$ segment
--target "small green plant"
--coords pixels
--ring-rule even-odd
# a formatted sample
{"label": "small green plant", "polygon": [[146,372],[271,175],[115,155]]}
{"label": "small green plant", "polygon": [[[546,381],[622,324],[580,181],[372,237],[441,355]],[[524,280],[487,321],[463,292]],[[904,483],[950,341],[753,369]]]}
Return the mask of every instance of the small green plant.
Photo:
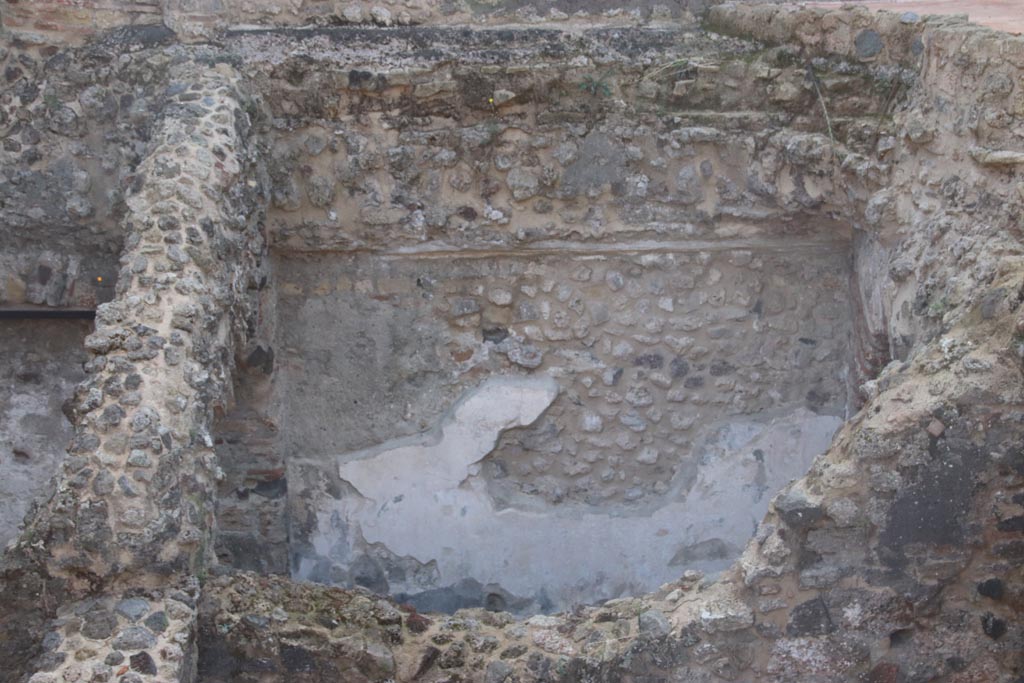
{"label": "small green plant", "polygon": [[929,303],[927,311],[927,316],[931,318],[941,318],[946,313],[949,308],[949,303],[947,297],[942,297]]}
{"label": "small green plant", "polygon": [[255,101],[251,98],[247,98],[243,104],[243,110],[247,115],[251,124],[255,124],[259,113],[259,109]]}
{"label": "small green plant", "polygon": [[43,100],[47,109],[54,111],[61,107],[61,103],[56,93],[51,90],[49,90],[44,93]]}
{"label": "small green plant", "polygon": [[585,76],[579,86],[580,90],[596,97],[599,96],[607,97],[611,96],[612,92],[608,79],[610,72],[606,72],[599,77],[589,76]]}
{"label": "small green plant", "polygon": [[504,131],[504,127],[496,121],[489,121],[484,124],[484,132],[487,137],[482,141],[481,146],[487,147],[497,144],[500,140],[501,136]]}

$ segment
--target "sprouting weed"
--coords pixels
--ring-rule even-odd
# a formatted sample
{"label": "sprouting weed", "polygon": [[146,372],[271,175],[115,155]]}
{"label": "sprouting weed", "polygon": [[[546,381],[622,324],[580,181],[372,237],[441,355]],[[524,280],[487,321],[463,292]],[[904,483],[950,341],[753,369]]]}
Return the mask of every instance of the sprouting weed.
{"label": "sprouting weed", "polygon": [[611,72],[607,72],[598,77],[590,76],[586,76],[580,84],[580,90],[594,96],[600,96],[607,97],[611,96],[612,91],[607,79]]}

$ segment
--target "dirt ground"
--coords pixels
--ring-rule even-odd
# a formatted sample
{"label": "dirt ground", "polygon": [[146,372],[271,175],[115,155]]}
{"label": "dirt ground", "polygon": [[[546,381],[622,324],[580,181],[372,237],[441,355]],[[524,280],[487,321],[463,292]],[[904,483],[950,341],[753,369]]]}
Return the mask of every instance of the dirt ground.
{"label": "dirt ground", "polygon": [[[855,3],[874,9],[902,12],[912,11],[920,15],[933,14],[967,14],[972,22],[993,28],[1013,33],[1024,33],[1024,0],[891,0],[860,2]],[[839,4],[835,2],[813,2],[808,4],[812,6],[827,6]]]}

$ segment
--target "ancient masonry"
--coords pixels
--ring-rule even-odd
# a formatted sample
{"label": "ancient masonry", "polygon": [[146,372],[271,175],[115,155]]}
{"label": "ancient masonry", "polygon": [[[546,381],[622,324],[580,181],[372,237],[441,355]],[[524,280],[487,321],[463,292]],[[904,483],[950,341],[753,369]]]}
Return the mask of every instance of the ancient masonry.
{"label": "ancient masonry", "polygon": [[547,682],[1022,683],[1024,673],[1024,39],[948,18],[769,3],[470,0],[244,2],[240,0],[0,1],[0,543],[0,681],[16,683]]}

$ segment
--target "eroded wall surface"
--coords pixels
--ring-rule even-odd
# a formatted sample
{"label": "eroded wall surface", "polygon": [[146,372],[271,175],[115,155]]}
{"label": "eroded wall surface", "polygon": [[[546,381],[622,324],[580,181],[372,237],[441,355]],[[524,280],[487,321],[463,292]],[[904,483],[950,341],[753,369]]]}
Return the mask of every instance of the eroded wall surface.
{"label": "eroded wall surface", "polygon": [[[0,645],[4,679],[20,679],[28,666],[35,680],[110,680],[116,671],[183,681],[193,677],[195,649],[195,588],[213,554],[214,491],[219,474],[210,434],[214,409],[228,401],[234,344],[244,345],[249,292],[255,290],[261,243],[257,229],[262,201],[257,164],[247,149],[250,120],[232,67],[214,59],[200,66],[185,60],[167,71],[174,81],[165,84],[134,181],[122,206],[124,245],[114,300],[97,306],[95,328],[84,341],[86,378],[77,385],[67,410],[75,429],[57,481],[5,554]],[[37,649],[31,645],[41,621],[54,618],[46,641]]]}
{"label": "eroded wall surface", "polygon": [[[163,98],[163,80],[170,59],[138,54],[169,38],[165,30],[94,43],[71,56],[54,45],[10,38],[0,50],[3,91],[0,95],[0,259],[0,308],[92,308],[113,298],[124,236],[121,222],[125,196],[138,180],[132,173],[146,150],[147,134]],[[28,12],[46,7],[98,19],[102,8],[71,7],[66,3],[18,3],[17,10]],[[15,18],[5,13],[4,20],[9,25]]]}
{"label": "eroded wall surface", "polygon": [[[1020,70],[1024,65],[1020,40],[957,23],[927,22],[854,10],[832,11],[729,5],[709,14],[711,27],[756,38],[791,58],[810,55],[804,74],[829,62],[841,72],[853,63],[910,69],[910,79],[890,81],[877,119],[862,127],[834,111],[862,93],[840,72],[786,85],[785,71],[768,77],[776,94],[804,93],[832,112],[843,180],[853,175],[846,210],[855,230],[853,295],[858,346],[856,380],[864,406],[802,479],[776,496],[740,561],[716,583],[704,583],[691,574],[648,596],[517,623],[502,615],[474,609],[449,618],[390,608],[367,594],[318,588],[296,594],[294,585],[272,580],[254,591],[255,576],[224,578],[210,592],[205,633],[228,632],[216,651],[221,668],[205,670],[213,681],[227,680],[254,657],[264,657],[269,671],[328,676],[341,665],[355,680],[606,681],[640,680],[893,681],[1015,681],[1022,673],[1020,624],[1022,463],[1020,445],[1020,185]],[[384,484],[368,475],[382,456],[406,454],[410,441],[391,441],[357,453],[339,467],[372,493]],[[302,601],[294,612],[273,615],[249,597],[255,593]],[[267,627],[253,629],[235,610],[268,618]],[[286,634],[311,630],[300,650]],[[352,632],[370,641],[362,650],[349,647]],[[364,620],[357,629],[342,624],[355,610]],[[858,194],[855,183],[864,181],[870,191]],[[395,505],[374,508],[386,516]]]}
{"label": "eroded wall surface", "polygon": [[[739,563],[717,583],[703,584],[692,575],[648,596],[519,624],[480,610],[444,619],[389,608],[357,593],[310,589],[308,607],[277,616],[280,625],[254,630],[230,612],[239,606],[272,617],[247,598],[253,578],[224,579],[212,592],[208,633],[228,629],[211,680],[226,680],[252,657],[265,656],[272,671],[306,670],[325,676],[342,662],[357,679],[531,681],[623,680],[652,676],[670,680],[880,681],[893,680],[1013,680],[1020,675],[1020,630],[1011,614],[1020,604],[1017,537],[1021,474],[1018,445],[1019,358],[1012,325],[1019,302],[1018,240],[1012,226],[1019,213],[1019,134],[1012,132],[1020,109],[1012,82],[1020,67],[1020,42],[962,25],[843,11],[834,12],[729,6],[710,13],[710,25],[719,30],[754,36],[770,45],[757,59],[739,59],[677,79],[672,91],[701,93],[701,82],[731,98],[743,73],[763,73],[772,107],[785,111],[788,124],[841,140],[835,161],[843,198],[831,207],[853,224],[856,384],[865,407],[805,477],[776,497]],[[393,472],[374,464],[407,453],[411,443],[400,439],[355,452],[339,467],[373,496]],[[344,246],[349,237],[374,239],[372,229],[331,242],[323,222],[277,233],[293,243]],[[338,617],[355,609],[367,620],[357,631],[374,644],[355,652]],[[267,631],[287,633],[303,627],[317,630],[300,651],[282,636],[270,642],[289,646],[286,652],[264,644]],[[865,89],[854,74],[864,65],[899,76]],[[867,121],[851,116],[869,94],[882,100]],[[294,596],[291,585],[274,583],[262,589],[273,595]],[[806,164],[817,156],[794,144],[786,150]],[[748,193],[764,187],[753,173],[742,185]],[[374,514],[391,515],[402,503],[374,506]],[[338,189],[341,205],[360,194]],[[357,206],[337,215],[370,217]],[[295,291],[296,298],[317,297],[313,288]],[[765,121],[744,112],[744,126]],[[313,189],[317,163],[303,181]],[[397,206],[388,223],[402,222]],[[401,637],[403,646],[382,645]]]}
{"label": "eroded wall surface", "polygon": [[[655,588],[686,565],[708,570],[723,569],[748,539],[772,491],[799,475],[827,443],[846,414],[849,343],[848,254],[841,242],[784,250],[725,250],[623,253],[445,256],[329,256],[279,259],[275,270],[279,289],[275,401],[280,404],[280,448],[287,456],[292,514],[293,572],[299,577],[407,594],[446,588],[465,580],[500,585],[506,600],[554,607]],[[494,376],[554,378],[557,389],[526,423],[490,434],[490,446],[457,467],[462,474],[437,490],[433,506],[416,507],[404,487],[430,479],[430,468],[389,461],[386,441],[436,428],[454,403],[485,390]],[[347,473],[361,456],[352,452],[374,445],[379,478],[395,484],[386,501],[362,491]],[[475,596],[431,595],[437,606],[484,600],[486,590]],[[551,554],[561,539],[578,549]],[[498,411],[505,400],[499,390],[490,401]],[[714,480],[733,468],[727,483]]]}
{"label": "eroded wall surface", "polygon": [[48,493],[48,485],[64,459],[66,446],[73,434],[73,427],[61,408],[73,395],[75,385],[84,378],[83,364],[87,358],[82,342],[92,327],[89,321],[61,320],[0,320],[0,346],[4,351],[0,365],[0,375],[3,379],[0,389],[0,462],[4,475],[0,480],[0,547],[14,538],[32,502]]}
{"label": "eroded wall surface", "polygon": [[[139,126],[140,156],[123,166],[128,210],[117,300],[100,309],[100,334],[89,337],[93,374],[76,397],[76,437],[55,493],[2,562],[0,672],[39,683],[94,679],[195,681],[197,670],[206,681],[486,681],[490,683],[656,680],[879,681],[1016,681],[1022,674],[1022,610],[1021,292],[1021,40],[956,22],[838,10],[722,5],[704,17],[713,34],[668,32],[635,51],[637,31],[605,31],[593,59],[575,48],[595,39],[575,31],[420,32],[416,29],[235,31],[201,48],[136,40],[148,32],[116,31],[83,52],[13,39],[7,62],[47,58],[2,109],[24,121],[57,117],[41,140],[61,142],[78,84],[105,74],[111,45],[125,48],[121,65],[179,64],[168,72],[145,68],[164,127]],[[212,538],[213,481],[232,482],[236,501],[282,501],[296,488],[273,446],[286,428],[270,398],[280,375],[275,285],[234,256],[220,261],[217,244],[260,255],[260,173],[233,174],[240,157],[255,160],[246,122],[255,120],[270,163],[275,205],[266,235],[279,251],[371,249],[419,258],[426,226],[460,249],[487,235],[489,249],[525,246],[555,234],[515,230],[516,225],[541,226],[547,199],[569,230],[608,250],[613,232],[633,240],[704,227],[766,228],[765,238],[852,225],[857,399],[864,404],[804,476],[772,498],[741,558],[713,582],[690,570],[653,593],[519,622],[507,613],[473,609],[451,616],[425,615],[363,589],[344,590],[228,570],[195,538]],[[646,99],[662,126],[688,131],[659,177],[651,147],[641,145],[642,171],[659,189],[615,204],[616,188],[605,176],[574,195],[532,160],[518,126],[487,126],[522,113],[530,79],[519,69],[535,42],[575,96],[530,102],[585,127]],[[477,166],[479,159],[451,147],[476,192],[427,221],[420,199],[436,199],[430,175],[402,178],[407,151],[367,155],[365,187],[357,174],[325,181],[315,140],[306,152],[274,154],[307,129],[409,132],[401,126],[448,128],[462,101],[476,103],[464,117],[470,147],[489,154],[472,134],[478,125],[517,138],[511,165]],[[488,412],[459,413],[494,386],[481,379],[426,441],[371,442],[339,463],[327,497],[344,495],[343,473],[367,500],[383,498],[377,463],[449,449],[473,459],[504,425],[525,422],[544,403],[531,391],[529,410],[488,423]],[[706,127],[753,141],[727,170],[736,192],[724,192],[689,159],[735,137],[693,132]],[[453,45],[462,57],[514,65],[474,82],[480,61],[447,77],[409,69],[422,60],[451,61]],[[641,63],[607,79],[601,58],[623,36],[630,54],[671,67],[648,78]],[[164,218],[192,223],[201,206],[215,215],[213,244]],[[30,86],[73,66],[91,65],[46,97]],[[168,315],[190,335],[180,347],[152,331]],[[677,42],[724,48],[706,61],[668,50]],[[21,171],[52,167],[29,143],[16,162]],[[635,207],[647,204],[679,221],[626,221]],[[41,229],[67,205],[33,200]],[[154,420],[171,429],[172,448],[150,441]],[[587,218],[587,202],[615,207],[600,220]],[[222,452],[239,457],[222,475],[213,458]],[[230,369],[246,374],[230,406]],[[259,436],[252,466],[246,462],[248,433]],[[143,367],[141,397],[129,367]],[[266,96],[267,118],[247,93]],[[283,528],[252,525],[250,538]],[[115,532],[119,545],[96,543]]]}
{"label": "eroded wall surface", "polygon": [[243,0],[101,0],[69,2],[65,0],[36,0],[32,3],[4,0],[0,5],[0,18],[4,27],[23,40],[45,44],[59,40],[78,45],[107,30],[128,27],[149,31],[171,27],[180,40],[194,42],[210,40],[230,28],[240,26],[366,25],[387,27],[429,24],[487,24],[559,22],[570,18],[626,25],[640,21],[666,22],[688,20],[712,3],[707,0],[644,0],[624,5],[616,0],[557,0],[540,7],[524,0],[352,0],[344,3],[321,0],[301,0],[254,2]]}
{"label": "eroded wall surface", "polygon": [[[849,196],[867,196],[860,180],[838,185],[828,137],[810,131],[819,117],[802,69],[774,51],[754,56],[751,44],[709,36],[684,23],[651,27],[394,28],[236,29],[228,33],[273,114],[267,133],[272,199],[267,235],[278,258],[263,303],[258,357],[244,360],[256,373],[238,389],[262,386],[227,419],[222,446],[229,478],[222,488],[221,556],[236,566],[253,568],[245,550],[289,534],[289,563],[258,553],[262,569],[410,596],[451,608],[495,595],[510,604],[552,607],[658,585],[685,562],[710,570],[723,569],[749,536],[769,492],[800,473],[858,399],[848,367],[857,343],[851,321]],[[539,519],[556,512],[582,544],[629,538],[596,564],[598,578],[583,578],[571,557],[551,586],[527,586],[548,570],[518,570],[543,554],[474,553],[466,540],[429,549],[370,535],[345,498],[354,494],[338,469],[350,452],[437,427],[448,409],[492,375],[555,376],[560,394],[534,423],[499,436],[496,449],[473,466],[476,510]],[[867,145],[869,118],[885,105],[885,90],[905,76],[898,70],[833,65],[821,88],[846,95],[835,103],[838,130]],[[641,521],[695,492],[703,466],[745,462],[734,491],[708,494],[714,502],[686,510],[685,530]],[[761,448],[758,439],[779,424],[790,424],[807,442]],[[549,536],[502,537],[496,524],[473,532],[509,546],[550,544]],[[630,517],[630,529],[600,534],[600,520],[612,514]],[[655,558],[638,551],[648,541],[659,549]],[[710,511],[729,498],[728,515]],[[515,592],[498,585],[516,576]]]}

